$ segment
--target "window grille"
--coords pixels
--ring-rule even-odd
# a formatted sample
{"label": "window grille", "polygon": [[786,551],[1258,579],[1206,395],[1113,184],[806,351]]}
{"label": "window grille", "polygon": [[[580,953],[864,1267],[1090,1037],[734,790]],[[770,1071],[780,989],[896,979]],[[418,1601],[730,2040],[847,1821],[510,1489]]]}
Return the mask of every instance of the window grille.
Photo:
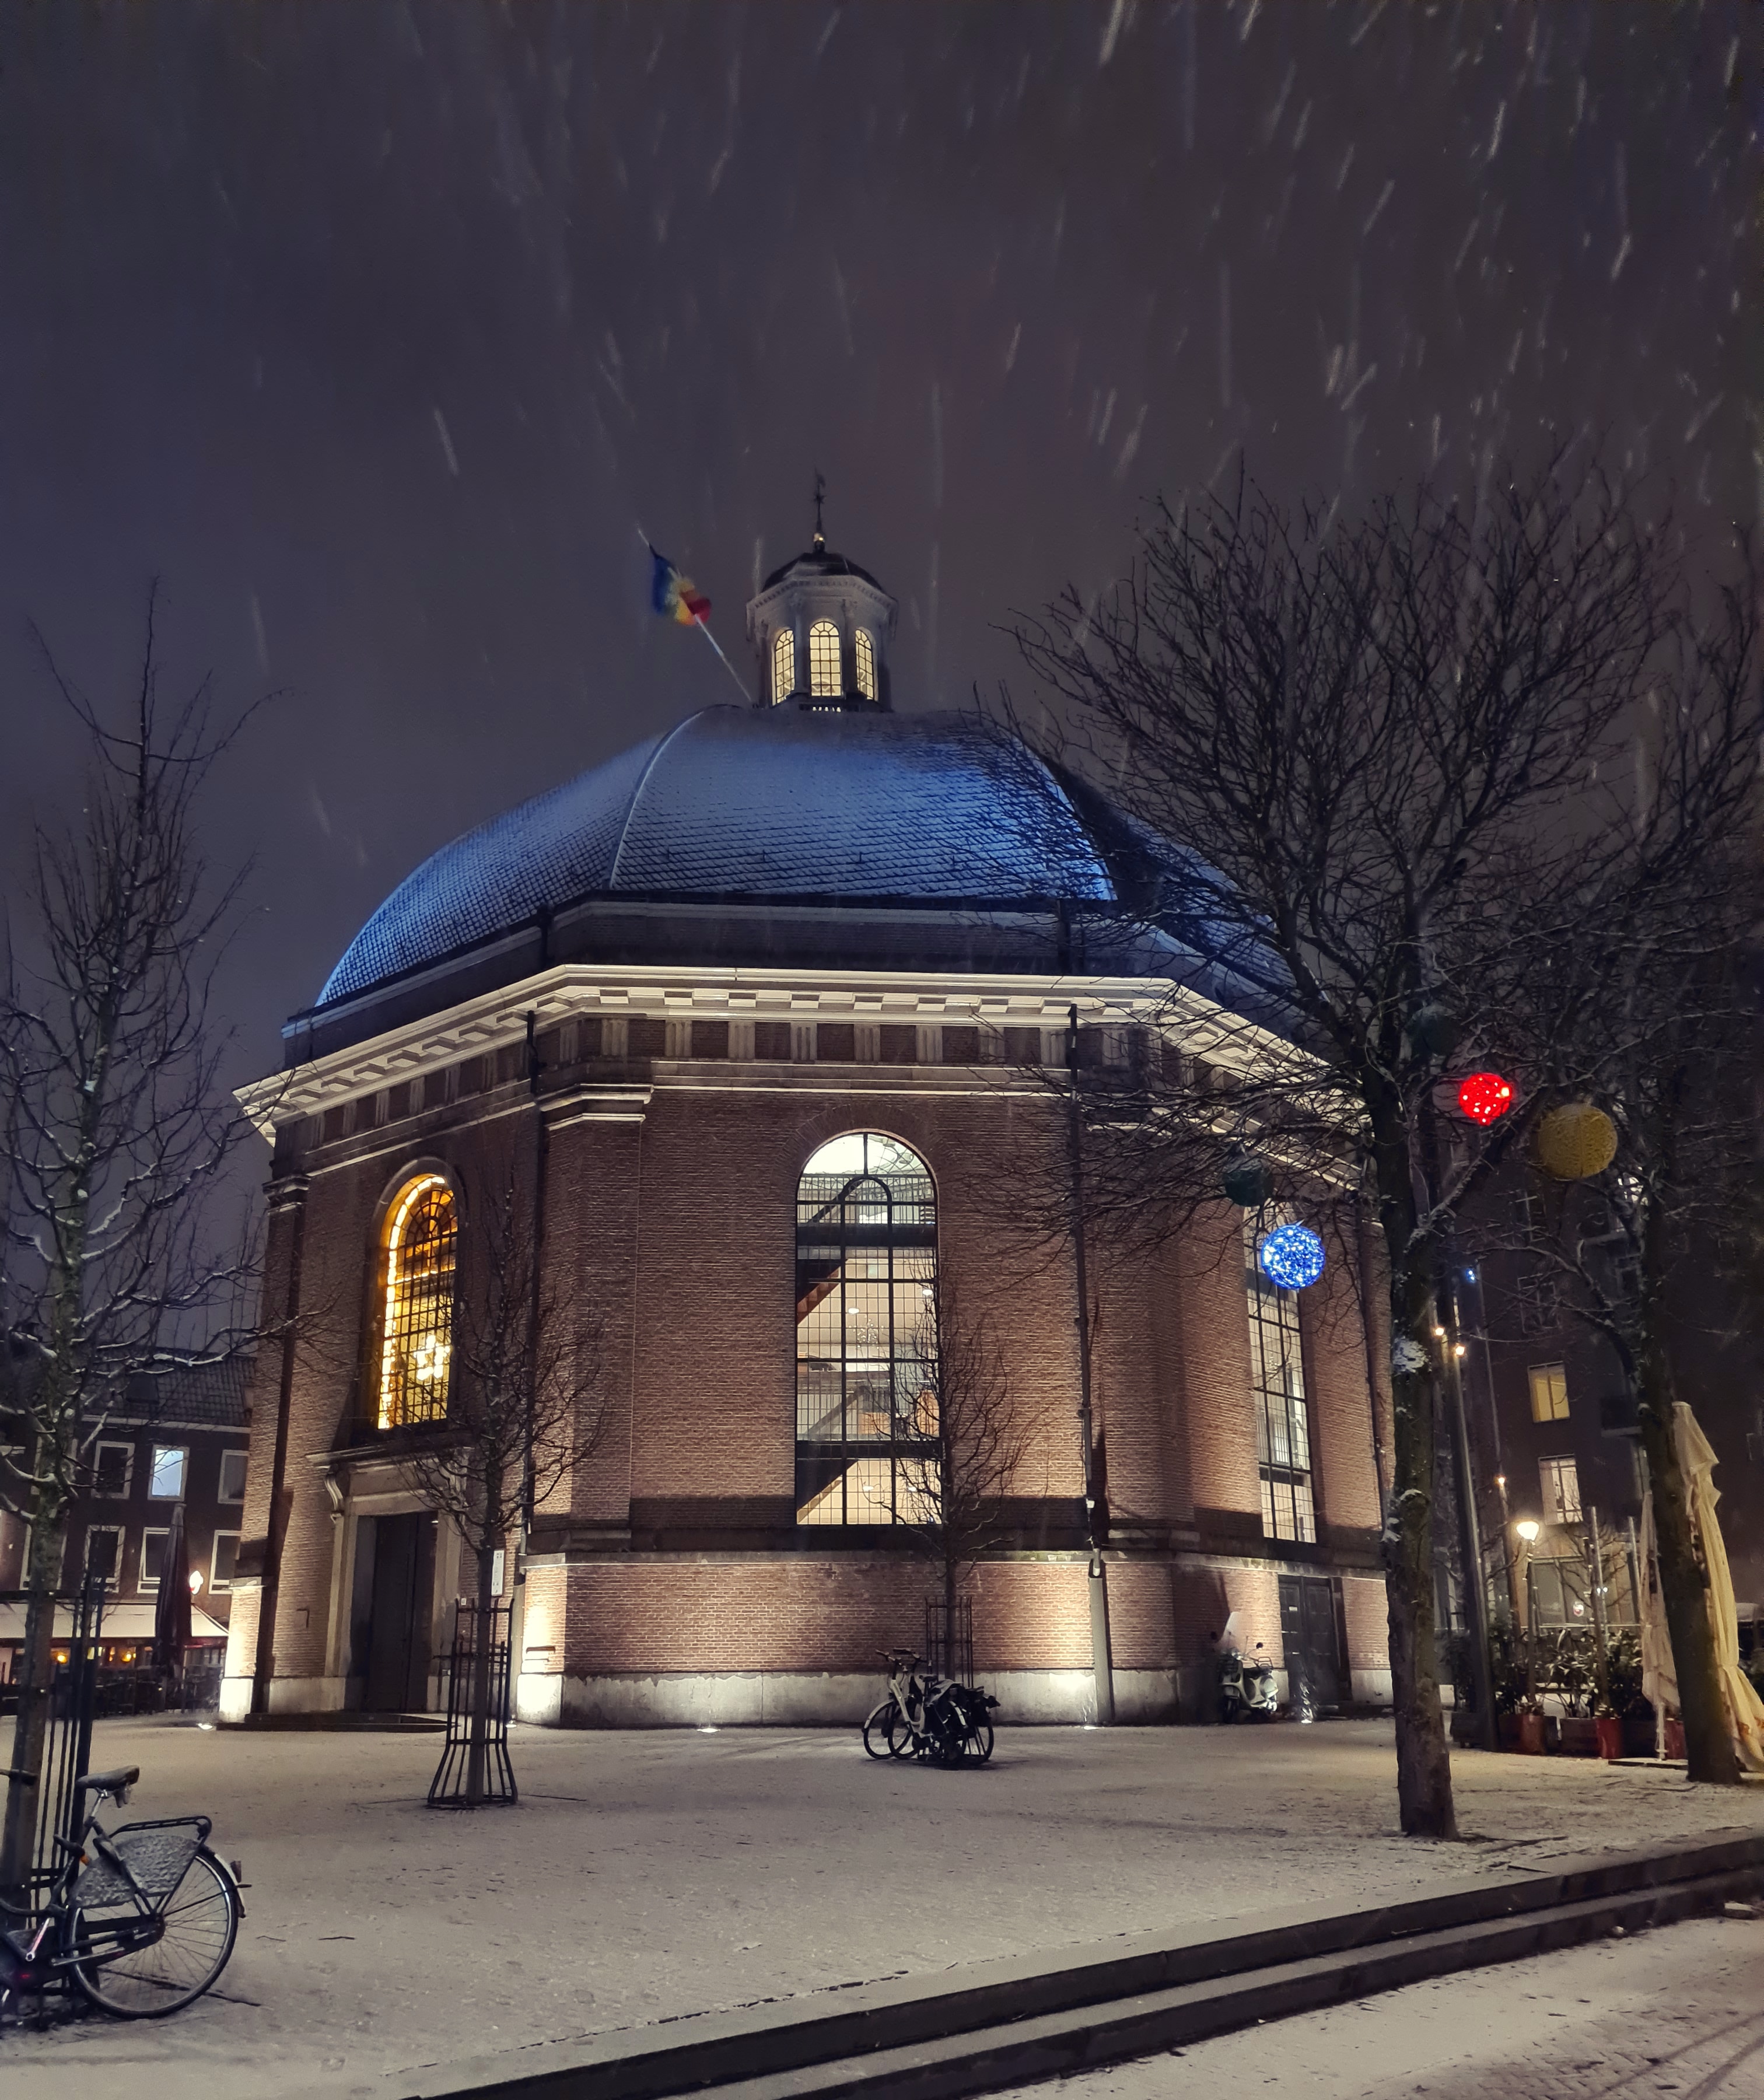
{"label": "window grille", "polygon": [[1557,1279],[1550,1273],[1533,1270],[1520,1276],[1519,1285],[1520,1326],[1522,1334],[1530,1338],[1554,1333],[1561,1325],[1561,1303]]}
{"label": "window grille", "polygon": [[1316,1530],[1297,1294],[1275,1287],[1256,1265],[1255,1248],[1262,1233],[1253,1214],[1246,1214],[1245,1226],[1246,1258],[1246,1279],[1263,1535],[1297,1542],[1315,1543]]}
{"label": "window grille", "polygon": [[95,1497],[107,1499],[127,1498],[132,1476],[133,1445],[120,1442],[99,1442],[95,1454],[93,1492]]}
{"label": "window grille", "polygon": [[793,630],[786,626],[777,632],[773,646],[773,668],[772,695],[774,704],[787,699],[795,688],[795,654]]}
{"label": "window grille", "polygon": [[158,1587],[164,1569],[166,1547],[170,1535],[169,1528],[153,1528],[143,1531],[141,1549],[138,1589],[147,1590]]}
{"label": "window grille", "polygon": [[114,1590],[118,1587],[122,1554],[123,1533],[121,1526],[98,1525],[89,1528],[85,1541],[85,1568],[87,1577],[100,1577],[107,1589]]}
{"label": "window grille", "polygon": [[1532,1420],[1541,1423],[1568,1418],[1569,1410],[1564,1366],[1559,1363],[1530,1366],[1529,1377]]}
{"label": "window grille", "polygon": [[809,630],[809,641],[811,693],[815,697],[838,696],[843,689],[839,631],[833,622],[824,620],[815,622]]}
{"label": "window grille", "polygon": [[864,698],[872,700],[877,698],[877,690],[873,642],[868,631],[860,629],[856,631],[854,638],[855,674],[858,690]]}
{"label": "window grille", "polygon": [[800,1525],[869,1525],[925,1519],[923,1454],[937,1433],[935,1402],[925,1388],[924,1358],[937,1275],[935,1192],[925,1163],[897,1140],[875,1133],[851,1133],[823,1145],[809,1160],[799,1185],[796,1233],[796,1510]]}
{"label": "window grille", "polygon": [[377,1422],[382,1430],[443,1420],[447,1415],[450,1382],[456,1241],[456,1210],[452,1192],[439,1176],[428,1175],[408,1184],[390,1209],[386,1236],[384,1306]]}
{"label": "window grille", "polygon": [[1577,1464],[1574,1458],[1546,1458],[1540,1461],[1540,1480],[1546,1521],[1553,1524],[1579,1523],[1581,1520],[1581,1509],[1578,1491]]}

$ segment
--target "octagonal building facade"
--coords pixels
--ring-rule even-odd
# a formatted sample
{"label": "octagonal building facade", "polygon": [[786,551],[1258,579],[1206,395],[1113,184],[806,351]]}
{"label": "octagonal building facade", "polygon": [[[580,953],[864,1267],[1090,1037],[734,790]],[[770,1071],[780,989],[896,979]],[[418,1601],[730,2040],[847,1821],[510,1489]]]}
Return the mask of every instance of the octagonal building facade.
{"label": "octagonal building facade", "polygon": [[484,1286],[486,1246],[517,1224],[589,1434],[504,1541],[497,1563],[523,1718],[578,1726],[858,1720],[878,1697],[883,1651],[919,1645],[942,1578],[924,1553],[924,1308],[944,1285],[988,1348],[1018,1457],[986,1549],[964,1577],[977,1671],[1017,1720],[1195,1719],[1210,1711],[1213,1639],[1228,1619],[1327,1702],[1389,1696],[1378,1543],[1383,1432],[1352,1277],[1334,1268],[1312,1291],[1277,1293],[1245,1261],[1241,1214],[1226,1203],[1154,1251],[1092,1257],[1088,1490],[1074,1253],[1044,1223],[1069,1164],[1065,1074],[1073,1017],[1088,1057],[1254,1052],[1256,1031],[1191,990],[1171,1022],[1168,983],[1120,940],[1144,850],[1116,814],[1003,730],[963,715],[898,712],[889,662],[893,601],[817,536],[749,605],[755,704],[713,707],[441,849],[385,900],[285,1035],[285,1068],[241,1096],[272,1149],[264,1323],[222,1717],[431,1710],[442,1700],[456,1604],[476,1577],[412,1457],[448,1436],[467,1363],[461,1312]]}

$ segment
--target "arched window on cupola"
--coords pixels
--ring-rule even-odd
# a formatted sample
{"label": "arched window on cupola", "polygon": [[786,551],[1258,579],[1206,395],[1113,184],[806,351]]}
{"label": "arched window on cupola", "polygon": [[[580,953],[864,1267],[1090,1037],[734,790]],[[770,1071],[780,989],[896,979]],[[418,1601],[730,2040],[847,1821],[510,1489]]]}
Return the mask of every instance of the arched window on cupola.
{"label": "arched window on cupola", "polygon": [[871,636],[866,629],[858,629],[854,637],[855,674],[858,690],[864,698],[875,701],[877,695],[874,648]]}
{"label": "arched window on cupola", "polygon": [[772,696],[774,704],[787,699],[795,688],[795,652],[793,632],[788,626],[779,628],[774,638],[772,653]]}
{"label": "arched window on cupola", "polygon": [[452,1351],[458,1215],[453,1191],[442,1176],[431,1172],[417,1176],[401,1189],[388,1208],[381,1245],[382,1298],[377,1420],[381,1430],[445,1420],[448,1412]]}
{"label": "arched window on cupola", "polygon": [[836,625],[831,620],[815,621],[809,631],[809,643],[811,692],[814,697],[839,697],[842,691],[840,638]]}

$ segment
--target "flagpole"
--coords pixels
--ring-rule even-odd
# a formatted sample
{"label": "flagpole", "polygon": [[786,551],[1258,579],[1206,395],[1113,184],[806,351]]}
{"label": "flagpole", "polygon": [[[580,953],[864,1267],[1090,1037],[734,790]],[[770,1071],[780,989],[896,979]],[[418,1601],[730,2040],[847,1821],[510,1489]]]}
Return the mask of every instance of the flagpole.
{"label": "flagpole", "polygon": [[[737,686],[744,701],[751,701],[752,696],[739,673],[718,643],[704,621],[695,619],[691,623],[703,636]],[[653,558],[659,558],[652,544],[639,523],[635,527],[637,536]]]}

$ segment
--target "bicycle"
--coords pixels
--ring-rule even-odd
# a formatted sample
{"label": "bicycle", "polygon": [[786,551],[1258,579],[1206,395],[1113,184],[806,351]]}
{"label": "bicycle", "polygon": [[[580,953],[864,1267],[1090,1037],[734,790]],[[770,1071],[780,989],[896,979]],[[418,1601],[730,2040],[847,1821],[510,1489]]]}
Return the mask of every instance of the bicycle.
{"label": "bicycle", "polygon": [[[0,1932],[0,2009],[72,1979],[91,2005],[119,2018],[161,2018],[188,2005],[213,1987],[230,1959],[244,1910],[238,1863],[224,1863],[208,1848],[211,1819],[200,1815],[135,1823],[107,1831],[98,1823],[98,1810],[108,1798],[124,1807],[140,1768],[131,1767],[82,1776],[73,1782],[77,1793],[92,1797],[77,1841],[55,1837],[60,1861],[52,1870],[46,1900],[39,1908],[21,1909],[0,1899],[0,1914],[36,1922]],[[10,1781],[33,1787],[35,1776],[9,1770]]]}
{"label": "bicycle", "polygon": [[948,1768],[967,1762],[984,1764],[992,1755],[994,1737],[989,1714],[999,1701],[977,1689],[919,1670],[921,1659],[914,1651],[901,1649],[884,1652],[890,1677],[889,1693],[862,1723],[862,1740],[867,1754],[875,1758],[926,1758]]}

